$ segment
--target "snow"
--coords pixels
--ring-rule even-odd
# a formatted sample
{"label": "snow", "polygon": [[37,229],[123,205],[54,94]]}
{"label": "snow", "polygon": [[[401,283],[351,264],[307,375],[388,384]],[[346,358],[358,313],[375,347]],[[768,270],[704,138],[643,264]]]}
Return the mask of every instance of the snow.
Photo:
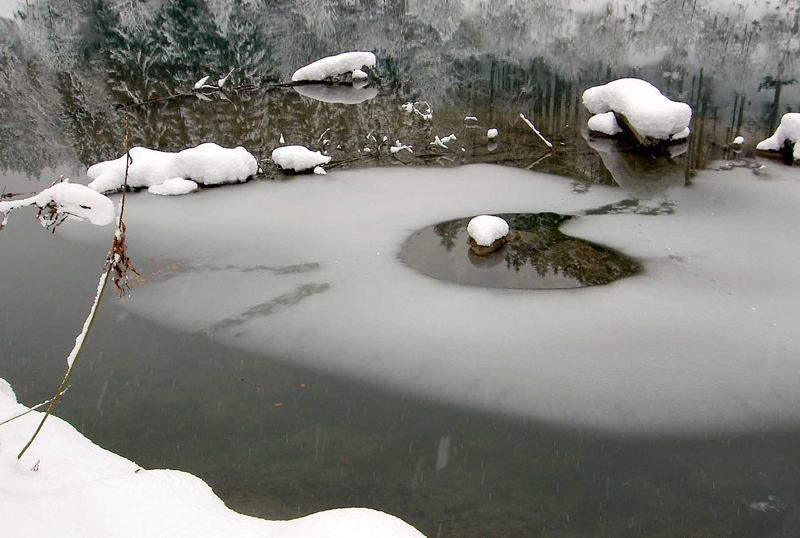
{"label": "snow", "polygon": [[498,135],[498,130],[495,128],[491,128],[487,130],[487,138],[490,139],[495,139]]}
{"label": "snow", "polygon": [[[197,183],[208,185],[243,182],[257,173],[258,167],[256,160],[248,151],[241,147],[232,148],[224,148],[212,143],[205,143],[196,147],[187,149],[177,153],[164,152],[136,146],[129,151],[133,162],[129,166],[128,185],[133,188],[148,187],[161,184],[169,179],[176,178],[190,179]],[[120,190],[123,184],[125,175],[126,158],[124,154],[121,158],[95,164],[88,169],[87,176],[94,181],[89,183],[89,187],[99,192],[109,192]]]}
{"label": "snow", "polygon": [[539,138],[547,147],[551,149],[553,148],[553,144],[543,136],[533,123],[532,121],[526,118],[524,114],[520,113],[519,116],[534,132]]}
{"label": "snow", "polygon": [[[171,470],[143,470],[132,462],[97,446],[60,418],[52,416],[33,445],[18,464],[16,454],[32,433],[42,416],[40,412],[32,412],[0,427],[0,535],[15,538],[36,538],[44,536],[57,536],[67,538],[140,538],[146,536],[161,536],[173,538],[193,538],[199,536],[235,536],[241,538],[419,538],[423,535],[398,518],[378,511],[361,508],[348,508],[325,511],[290,521],[269,521],[242,515],[228,509],[205,482],[188,473]],[[17,403],[9,384],[0,378],[0,420],[27,411],[26,407]]]}
{"label": "snow", "polygon": [[609,136],[613,136],[622,132],[622,130],[617,123],[615,113],[610,111],[605,113],[595,115],[589,118],[587,125],[589,130],[602,133]]}
{"label": "snow", "polygon": [[193,86],[193,90],[198,90],[202,88],[206,83],[209,79],[211,77],[207,75],[198,80]]}
{"label": "snow", "polygon": [[497,240],[506,237],[509,232],[509,227],[507,222],[499,217],[488,215],[480,215],[471,219],[467,227],[467,231],[469,235],[478,245],[485,246],[490,246]]}
{"label": "snow", "polygon": [[688,104],[672,101],[666,97],[655,87],[643,80],[632,78],[626,78],[613,81],[601,86],[589,88],[583,94],[583,103],[592,114],[602,114],[612,111],[623,116],[631,126],[643,136],[661,140],[668,140],[674,135],[688,128],[691,117],[691,108]]}
{"label": "snow", "polygon": [[447,144],[453,141],[456,141],[457,139],[456,135],[451,133],[451,134],[442,138],[441,137],[441,142],[445,144]]}
{"label": "snow", "polygon": [[113,202],[105,196],[83,185],[70,183],[67,179],[50,187],[31,197],[17,200],[0,201],[0,214],[6,214],[18,208],[33,205],[42,208],[53,202],[56,206],[58,214],[81,220],[89,220],[93,225],[104,226],[112,222],[115,216],[115,212]]}
{"label": "snow", "polygon": [[370,52],[348,52],[337,55],[323,58],[299,69],[292,76],[292,82],[309,81],[323,81],[328,78],[357,70],[365,66],[370,67],[375,67],[376,63],[376,58],[374,54]]}
{"label": "snow", "polygon": [[158,185],[153,185],[148,188],[148,192],[152,194],[167,196],[173,196],[187,194],[192,192],[198,189],[198,185],[196,182],[178,177],[169,179]]}
{"label": "snow", "polygon": [[681,131],[676,133],[672,135],[670,139],[673,140],[685,140],[689,136],[691,132],[689,126]]}
{"label": "snow", "polygon": [[352,71],[352,79],[355,80],[364,80],[368,78],[368,74],[363,71],[359,69],[356,69]]}
{"label": "snow", "polygon": [[742,145],[746,142],[745,141],[744,137],[740,136],[736,136],[731,143],[733,145]]}
{"label": "snow", "polygon": [[373,99],[378,95],[378,89],[372,86],[364,87],[358,87],[347,85],[310,84],[308,85],[299,85],[293,87],[294,91],[303,96],[319,101],[328,103],[349,104],[356,104]]}
{"label": "snow", "polygon": [[318,151],[312,151],[304,146],[298,145],[292,145],[276,148],[272,153],[272,160],[280,167],[285,170],[292,170],[299,172],[312,169],[316,167],[330,162],[332,156],[323,155]]}
{"label": "snow", "polygon": [[326,175],[327,173],[325,169],[320,166],[316,166],[313,170],[313,173],[319,175]]}
{"label": "snow", "polygon": [[800,144],[796,143],[800,140],[800,113],[785,113],[782,118],[780,125],[772,136],[760,142],[757,146],[757,150],[770,151],[781,151],[787,141],[793,144],[793,160],[800,160]]}

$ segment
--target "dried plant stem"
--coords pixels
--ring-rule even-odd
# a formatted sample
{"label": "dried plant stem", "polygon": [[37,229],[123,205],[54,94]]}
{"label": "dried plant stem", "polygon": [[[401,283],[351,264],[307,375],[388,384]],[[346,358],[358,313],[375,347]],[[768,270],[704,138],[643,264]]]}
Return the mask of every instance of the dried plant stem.
{"label": "dried plant stem", "polygon": [[[119,214],[113,242],[105,263],[104,270],[99,279],[96,294],[88,316],[85,320],[81,331],[75,340],[75,344],[67,358],[68,367],[66,373],[53,397],[49,400],[49,404],[38,426],[29,440],[19,453],[16,458],[20,460],[39,434],[48,418],[56,407],[67,388],[69,380],[86,343],[86,339],[96,318],[99,305],[102,299],[107,284],[112,271],[120,275],[119,262],[119,249],[122,249],[123,255],[125,250],[123,217],[128,181],[129,166],[132,161],[130,154],[129,139],[128,108],[124,109],[125,129],[124,143],[126,156],[126,167],[119,207]],[[124,256],[126,266],[130,266],[127,256]]]}

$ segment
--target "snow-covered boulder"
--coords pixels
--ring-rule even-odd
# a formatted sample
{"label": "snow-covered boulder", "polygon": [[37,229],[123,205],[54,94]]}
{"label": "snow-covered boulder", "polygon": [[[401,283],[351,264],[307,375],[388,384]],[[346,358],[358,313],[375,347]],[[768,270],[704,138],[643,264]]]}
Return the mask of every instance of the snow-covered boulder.
{"label": "snow-covered boulder", "polygon": [[169,179],[158,185],[153,185],[148,188],[148,193],[165,196],[174,196],[188,194],[198,189],[198,185],[196,182],[177,177]]}
{"label": "snow-covered boulder", "polygon": [[768,151],[781,151],[787,143],[793,144],[793,160],[800,160],[800,144],[797,143],[800,141],[800,113],[787,113],[782,117],[780,125],[772,136],[760,142],[757,146],[757,150]]}
{"label": "snow-covered boulder", "polygon": [[[643,80],[632,78],[626,78],[613,81],[601,86],[589,88],[583,94],[583,103],[591,113],[597,115],[612,112],[628,126],[641,144],[650,145],[687,136],[692,112],[688,104],[671,100],[666,97],[654,86]],[[589,127],[609,128],[608,119],[595,119]]]}
{"label": "snow-covered boulder", "polygon": [[[31,197],[23,199],[0,201],[0,214],[7,214],[16,209],[27,206],[35,205],[41,209],[52,204],[55,210],[54,219],[63,216],[80,220],[89,220],[92,224],[103,226],[113,222],[115,215],[114,204],[109,198],[83,185],[70,183],[67,179],[50,187]],[[42,217],[44,223],[47,217]],[[3,225],[7,219],[3,218]]]}
{"label": "snow-covered boulder", "polygon": [[272,152],[272,160],[281,168],[285,170],[292,170],[296,172],[300,172],[308,170],[312,170],[316,167],[326,164],[331,161],[331,156],[321,154],[319,151],[312,151],[304,146],[298,145],[291,145],[277,148]]}
{"label": "snow-covered boulder", "polygon": [[347,73],[351,73],[364,67],[375,67],[376,63],[376,58],[374,54],[370,52],[348,52],[323,58],[299,69],[292,76],[292,82],[311,81],[323,81],[332,77]]}
{"label": "snow-covered boulder", "polygon": [[[134,147],[130,151],[132,161],[128,171],[128,185],[132,188],[141,188],[159,185],[172,178],[190,179],[197,183],[208,185],[243,182],[259,171],[255,157],[242,147],[224,148],[212,143],[205,143],[196,147],[187,149],[177,153],[159,151],[141,147]],[[87,174],[91,180],[89,187],[99,192],[111,192],[121,189],[125,179],[126,156],[120,158],[95,164],[88,169]]]}
{"label": "snow-covered boulder", "polygon": [[[0,536],[12,538],[51,536],[97,538],[101,537],[130,538],[153,537],[192,538],[203,536],[247,538],[425,538],[415,528],[390,514],[363,508],[345,508],[326,511],[289,521],[270,521],[239,514],[227,508],[206,483],[192,474],[171,470],[144,470],[131,461],[95,445],[69,424],[56,416],[51,416],[38,438],[20,461],[15,458],[43,416],[41,412],[31,412],[4,425],[0,430]],[[7,383],[0,378],[0,421],[25,412],[29,409],[18,403]]]}
{"label": "snow-covered boulder", "polygon": [[474,217],[468,224],[467,229],[470,240],[470,245],[473,252],[479,255],[486,255],[498,249],[504,244],[509,233],[509,227],[507,222],[503,219],[499,217],[488,215],[482,215]]}
{"label": "snow-covered boulder", "polygon": [[614,112],[609,112],[595,115],[589,118],[587,125],[590,131],[597,132],[610,136],[614,136],[622,132],[622,131],[617,122]]}

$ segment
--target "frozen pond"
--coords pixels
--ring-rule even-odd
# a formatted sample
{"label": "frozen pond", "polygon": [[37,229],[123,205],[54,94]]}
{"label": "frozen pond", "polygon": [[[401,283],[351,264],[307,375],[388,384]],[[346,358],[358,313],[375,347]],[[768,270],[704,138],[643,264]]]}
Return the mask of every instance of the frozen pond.
{"label": "frozen pond", "polygon": [[[479,2],[240,2],[200,1],[178,9],[175,2],[112,2],[104,12],[83,3],[40,1],[12,21],[11,1],[0,8],[0,190],[17,194],[39,190],[63,173],[84,184],[88,165],[120,155],[124,121],[120,104],[128,102],[131,137],[136,144],[174,152],[204,142],[243,146],[256,156],[263,171],[251,182],[170,198],[134,193],[126,209],[130,254],[141,273],[127,298],[106,295],[84,357],[59,414],[97,443],[145,466],[185,469],[206,480],[232,509],[267,518],[291,517],[338,506],[368,506],[396,514],[430,536],[610,535],[786,536],[799,527],[800,341],[797,336],[800,184],[797,168],[754,153],[755,144],[773,131],[783,111],[800,109],[796,68],[798,3],[736,5],[723,2],[506,2],[490,8]],[[20,210],[0,235],[0,372],[28,406],[49,397],[84,316],[109,242],[110,229],[68,222],[51,235]],[[628,143],[588,136],[580,96],[584,88],[630,74],[641,77],[693,107],[692,137],[656,155],[643,154]],[[281,86],[296,68],[320,56],[353,48],[376,51],[378,78],[363,86]],[[482,261],[468,257],[464,228],[470,216],[504,214],[525,239]],[[268,158],[280,139],[331,153],[327,176],[282,174]],[[191,85],[203,75],[222,76],[234,67],[230,92],[196,96]],[[427,101],[434,108],[431,122],[400,108],[403,103]],[[556,148],[551,153],[518,116],[531,118]],[[741,150],[728,144],[739,133],[747,139]],[[398,139],[415,152],[387,150]],[[453,133],[446,148],[430,143]]]}

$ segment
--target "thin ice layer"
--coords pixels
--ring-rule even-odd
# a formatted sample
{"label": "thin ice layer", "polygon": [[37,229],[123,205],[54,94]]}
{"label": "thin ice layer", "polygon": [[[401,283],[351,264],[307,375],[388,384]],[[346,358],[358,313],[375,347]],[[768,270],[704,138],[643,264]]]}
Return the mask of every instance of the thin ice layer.
{"label": "thin ice layer", "polygon": [[624,116],[627,121],[640,135],[665,141],[688,128],[691,118],[691,107],[685,103],[673,101],[664,96],[657,88],[642,79],[626,78],[613,81],[601,86],[589,88],[583,93],[583,103],[592,114],[603,114],[611,111]]}
{"label": "thin ice layer", "polygon": [[323,58],[299,69],[292,75],[292,82],[307,81],[322,81],[328,78],[358,70],[365,66],[370,67],[375,67],[376,63],[376,56],[371,52],[348,52]]}

